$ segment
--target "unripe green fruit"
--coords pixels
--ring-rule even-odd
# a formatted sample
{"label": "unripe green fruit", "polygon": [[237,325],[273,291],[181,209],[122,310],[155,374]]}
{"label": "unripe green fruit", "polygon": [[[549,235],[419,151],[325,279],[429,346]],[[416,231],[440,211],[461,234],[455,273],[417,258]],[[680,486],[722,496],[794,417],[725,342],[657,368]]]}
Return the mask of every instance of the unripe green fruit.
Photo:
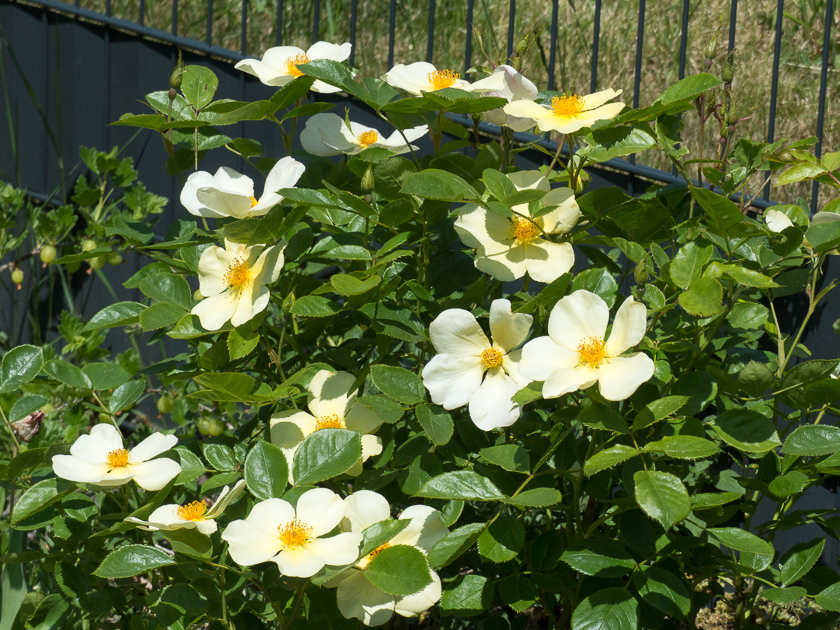
{"label": "unripe green fruit", "polygon": [[123,260],[122,256],[119,252],[114,252],[106,257],[108,264],[114,266],[122,264]]}
{"label": "unripe green fruit", "polygon": [[11,274],[11,279],[14,284],[21,284],[24,279],[24,272],[20,269],[14,269]]}
{"label": "unripe green fruit", "polygon": [[89,264],[91,269],[97,270],[102,269],[105,265],[106,261],[106,257],[100,256],[89,260]]}
{"label": "unripe green fruit", "polygon": [[107,414],[103,412],[98,413],[98,418],[99,422],[109,422],[111,421],[111,417]]}
{"label": "unripe green fruit", "polygon": [[86,239],[82,241],[81,248],[83,252],[92,251],[90,250],[96,249],[97,245],[96,241],[90,239]]}
{"label": "unripe green fruit", "polygon": [[172,397],[166,395],[162,395],[157,401],[157,408],[159,413],[163,414],[172,412],[175,406],[175,402]]}
{"label": "unripe green fruit", "polygon": [[56,259],[57,253],[56,248],[51,245],[46,245],[41,248],[39,255],[41,260],[45,265],[52,263]]}
{"label": "unripe green fruit", "polygon": [[74,273],[78,271],[80,267],[81,263],[79,261],[76,261],[72,262],[66,263],[65,267],[68,273]]}
{"label": "unripe green fruit", "polygon": [[198,429],[202,434],[214,437],[221,435],[224,431],[225,427],[224,423],[220,419],[207,416],[202,416],[198,422]]}

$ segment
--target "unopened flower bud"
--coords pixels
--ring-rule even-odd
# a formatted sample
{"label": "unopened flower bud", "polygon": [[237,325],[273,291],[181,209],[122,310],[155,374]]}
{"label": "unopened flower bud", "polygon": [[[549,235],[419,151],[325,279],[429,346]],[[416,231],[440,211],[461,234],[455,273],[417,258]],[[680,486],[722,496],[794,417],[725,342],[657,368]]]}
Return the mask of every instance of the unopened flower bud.
{"label": "unopened flower bud", "polygon": [[12,428],[16,436],[22,441],[28,443],[40,432],[42,423],[45,416],[44,411],[37,411],[32,413],[27,417],[11,424]]}
{"label": "unopened flower bud", "polygon": [[739,118],[738,111],[737,107],[733,101],[730,105],[727,118],[727,122],[731,125],[737,124]]}
{"label": "unopened flower bud", "polygon": [[174,88],[170,88],[168,92],[168,97],[170,101],[174,100],[176,98],[177,94],[177,90]]}
{"label": "unopened flower bud", "polygon": [[360,186],[362,190],[366,193],[371,192],[374,188],[375,182],[373,172],[372,165],[367,168],[362,178]]}
{"label": "unopened flower bud", "polygon": [[[704,54],[705,58],[710,61],[716,56],[717,47],[718,43],[718,32],[716,32],[712,38],[708,43],[705,49]],[[711,64],[710,62],[706,67],[708,68]]]}
{"label": "unopened flower bud", "polygon": [[734,76],[733,65],[733,56],[731,52],[727,56],[724,62],[721,75],[721,79],[727,84],[731,84]]}
{"label": "unopened flower bud", "polygon": [[591,179],[588,173],[582,169],[579,172],[577,177],[571,182],[572,186],[571,186],[575,194],[575,196],[579,196],[583,194]]}
{"label": "unopened flower bud", "polygon": [[728,135],[729,131],[727,126],[726,125],[721,128],[720,133],[722,139],[725,139]]}
{"label": "unopened flower bud", "polygon": [[711,68],[712,64],[713,63],[711,59],[707,58],[705,59],[704,60],[704,66],[707,70]]}
{"label": "unopened flower bud", "polygon": [[169,81],[170,87],[176,90],[181,87],[183,75],[185,71],[185,67],[181,56],[181,52],[179,50],[179,56],[178,61],[170,77]]}
{"label": "unopened flower bud", "polygon": [[649,276],[647,272],[645,258],[636,265],[634,272],[634,279],[637,285],[642,285],[646,284],[649,279]]}
{"label": "unopened flower bud", "polygon": [[734,132],[735,130],[735,125],[731,123],[727,125],[728,133],[730,134]]}

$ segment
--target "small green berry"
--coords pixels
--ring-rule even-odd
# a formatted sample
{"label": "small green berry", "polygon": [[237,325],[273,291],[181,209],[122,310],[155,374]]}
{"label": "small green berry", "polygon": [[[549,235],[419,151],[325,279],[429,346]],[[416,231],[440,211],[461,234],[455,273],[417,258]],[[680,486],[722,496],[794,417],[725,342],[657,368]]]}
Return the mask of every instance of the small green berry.
{"label": "small green berry", "polygon": [[76,262],[70,262],[66,263],[65,267],[68,273],[74,273],[78,271],[80,267],[81,263],[78,261],[74,261]]}
{"label": "small green berry", "polygon": [[214,437],[221,435],[224,431],[225,427],[224,423],[220,419],[207,416],[202,416],[198,422],[198,429],[202,434]]}
{"label": "small green berry", "polygon": [[39,255],[41,260],[44,265],[47,265],[51,263],[55,260],[57,256],[57,252],[55,247],[51,245],[46,245],[41,248]]}
{"label": "small green berry", "polygon": [[171,413],[175,406],[175,402],[172,397],[167,395],[162,395],[157,401],[157,407],[158,411],[162,414]]}
{"label": "small green berry", "polygon": [[81,248],[83,252],[91,251],[97,248],[97,242],[91,239],[86,239],[82,241]]}
{"label": "small green berry", "polygon": [[21,269],[17,268],[12,271],[11,275],[11,279],[13,283],[19,285],[23,282],[24,278],[24,273]]}
{"label": "small green berry", "polygon": [[118,252],[114,252],[106,257],[109,265],[116,266],[122,264],[123,260],[122,255]]}
{"label": "small green berry", "polygon": [[106,256],[100,256],[99,257],[93,258],[88,261],[91,269],[96,270],[102,269],[105,265],[106,261]]}

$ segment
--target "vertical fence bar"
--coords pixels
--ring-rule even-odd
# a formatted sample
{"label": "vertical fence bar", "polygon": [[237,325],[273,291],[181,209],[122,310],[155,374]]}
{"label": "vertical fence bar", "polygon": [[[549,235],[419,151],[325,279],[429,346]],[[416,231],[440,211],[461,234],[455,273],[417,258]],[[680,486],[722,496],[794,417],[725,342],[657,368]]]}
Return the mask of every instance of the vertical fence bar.
{"label": "vertical fence bar", "polygon": [[313,44],[319,40],[320,24],[320,0],[314,0],[313,7],[313,29],[312,40]]}
{"label": "vertical fence bar", "polygon": [[212,45],[212,36],[213,14],[213,0],[207,0],[207,9],[206,32],[206,42],[208,46]]}
{"label": "vertical fence bar", "polygon": [[[683,0],[683,9],[681,27],[680,52],[678,75],[678,79],[681,80],[685,77],[687,50],[688,28],[689,12],[689,4],[690,0]],[[678,172],[675,165],[672,169],[672,174],[676,176]],[[675,148],[679,148],[680,144],[678,143]],[[681,118],[681,114],[677,114],[678,118]]]}
{"label": "vertical fence bar", "polygon": [[734,49],[735,41],[735,37],[737,14],[737,8],[738,0],[731,0],[730,15],[728,50],[730,52]]}
{"label": "vertical fence bar", "polygon": [[355,59],[356,39],[357,9],[358,0],[351,0],[350,34],[351,52],[349,59],[349,65],[353,68]]}
{"label": "vertical fence bar", "polygon": [[466,75],[471,65],[472,39],[474,0],[468,0],[467,8],[466,33],[465,59],[464,66],[464,74]]}
{"label": "vertical fence bar", "polygon": [[173,36],[177,36],[177,31],[178,9],[178,0],[173,0],[172,15],[172,21],[171,32]]}
{"label": "vertical fence bar", "polygon": [[111,17],[112,11],[111,0],[106,0],[105,7],[105,14],[107,17]]}
{"label": "vertical fence bar", "polygon": [[[777,102],[779,75],[782,28],[784,13],[784,0],[778,0],[776,16],[776,23],[774,47],[773,60],[773,67],[771,85],[770,108],[768,122],[768,129],[767,142],[773,144],[775,135],[775,122],[777,106]],[[769,180],[764,190],[764,199],[769,201],[770,195],[770,184]],[[771,173],[770,171],[765,171],[765,179],[769,177]]]}
{"label": "vertical fence bar", "polygon": [[276,46],[281,46],[283,41],[282,34],[284,21],[283,16],[284,4],[283,0],[278,0],[275,43]]}
{"label": "vertical fence bar", "polygon": [[435,22],[435,0],[429,0],[428,34],[427,49],[426,60],[428,63],[432,63],[433,57]]}
{"label": "vertical fence bar", "polygon": [[556,89],[555,84],[555,74],[556,54],[558,31],[559,0],[552,0],[552,12],[550,36],[550,46],[548,68],[548,76],[547,89],[550,91]]}
{"label": "vertical fence bar", "polygon": [[[644,39],[645,5],[645,0],[639,0],[639,10],[636,49],[633,103],[633,109],[638,109],[639,103],[641,78],[642,58]],[[630,154],[629,159],[631,164],[635,164],[635,154]]]}
{"label": "vertical fence bar", "polygon": [[[833,20],[833,0],[827,0],[824,28],[823,55],[822,60],[820,84],[817,129],[817,144],[815,148],[815,154],[817,158],[821,158],[824,122],[826,103],[827,80],[829,56],[829,50],[831,41],[830,36],[831,28]],[[816,213],[818,205],[819,189],[819,184],[815,179],[812,188],[811,213]]]}
{"label": "vertical fence bar", "polygon": [[391,0],[390,5],[389,28],[389,38],[388,69],[392,68],[394,64],[395,27],[396,4],[396,0]]}
{"label": "vertical fence bar", "polygon": [[595,11],[593,21],[593,34],[592,57],[591,67],[590,88],[590,93],[596,92],[597,86],[598,57],[599,51],[600,28],[601,8],[601,0],[596,0],[595,5]]}
{"label": "vertical fence bar", "polygon": [[507,59],[511,57],[513,50],[513,45],[515,26],[515,22],[516,0],[510,0],[509,7],[508,41],[507,42]]}
{"label": "vertical fence bar", "polygon": [[242,55],[246,55],[247,43],[247,29],[248,7],[248,0],[242,0],[241,7],[241,32],[240,51]]}
{"label": "vertical fence bar", "polygon": [[139,18],[138,22],[141,27],[144,26],[145,18],[145,0],[140,0],[139,5]]}

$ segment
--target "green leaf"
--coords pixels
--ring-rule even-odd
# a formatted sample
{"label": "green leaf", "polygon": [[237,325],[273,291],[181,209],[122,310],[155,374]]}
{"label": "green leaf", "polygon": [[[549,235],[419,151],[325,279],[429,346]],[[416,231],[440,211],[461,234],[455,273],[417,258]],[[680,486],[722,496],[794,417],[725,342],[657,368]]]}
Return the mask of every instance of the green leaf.
{"label": "green leaf", "polygon": [[466,618],[473,617],[488,610],[493,600],[493,583],[486,577],[474,573],[457,577],[447,585],[442,594],[440,605],[444,615]]}
{"label": "green leaf", "polygon": [[502,201],[508,197],[516,193],[516,188],[512,181],[507,176],[496,169],[490,168],[484,170],[482,174],[482,181],[492,196],[497,200]]}
{"label": "green leaf", "polygon": [[586,575],[602,577],[618,577],[629,573],[636,567],[636,563],[622,543],[616,541],[603,539],[589,539],[574,544],[562,554],[561,559],[577,571]]}
{"label": "green leaf", "polygon": [[11,515],[11,524],[14,525],[22,520],[39,512],[57,501],[75,489],[75,484],[62,479],[50,478],[38,482],[27,489],[14,505]]}
{"label": "green leaf", "polygon": [[767,389],[773,385],[775,378],[773,374],[769,369],[766,364],[751,361],[738,373],[737,382],[739,389],[754,397],[760,397]]}
{"label": "green leaf", "polygon": [[719,281],[713,278],[700,278],[693,282],[691,289],[687,291],[679,293],[678,298],[678,302],[688,313],[700,317],[710,317],[718,313],[722,310],[721,305],[723,291]]}
{"label": "green leaf", "polygon": [[332,301],[324,297],[320,296],[307,295],[299,298],[294,301],[291,310],[293,314],[302,317],[329,317],[339,312],[342,309]]}
{"label": "green leaf", "polygon": [[248,488],[255,497],[263,500],[282,497],[287,484],[288,474],[288,467],[286,458],[280,448],[261,439],[249,452],[244,464],[244,477]]}
{"label": "green leaf", "polygon": [[733,409],[725,412],[712,421],[712,426],[716,433],[728,444],[739,450],[749,454],[761,454],[773,449],[780,445],[778,436],[771,420],[754,411],[743,409]]}
{"label": "green leaf", "polygon": [[455,471],[441,474],[427,481],[414,496],[442,499],[451,499],[483,501],[503,500],[505,496],[490,480],[472,471]]}
{"label": "green leaf", "polygon": [[78,367],[68,362],[58,359],[53,359],[46,362],[43,368],[44,373],[56,380],[72,387],[76,387],[82,389],[92,389],[91,381],[85,373]]}
{"label": "green leaf", "polygon": [[726,235],[727,231],[732,227],[743,221],[744,216],[738,206],[728,199],[705,188],[700,188],[688,186],[692,196],[709,217],[715,233],[721,235]]}
{"label": "green leaf", "polygon": [[759,272],[736,265],[732,264],[720,264],[719,269],[726,275],[742,285],[746,286],[766,289],[767,288],[775,288],[780,286],[769,277]]}
{"label": "green leaf", "polygon": [[196,455],[184,447],[175,447],[174,452],[178,455],[181,471],[175,480],[174,485],[182,485],[196,480],[207,471],[204,465]]}
{"label": "green leaf", "polygon": [[571,291],[586,290],[596,294],[600,297],[611,307],[615,299],[615,294],[618,289],[618,285],[610,272],[606,269],[601,269],[596,267],[584,271],[575,275],[571,287]]}
{"label": "green leaf", "polygon": [[821,557],[825,544],[826,538],[818,537],[808,541],[796,544],[781,557],[779,566],[780,574],[780,582],[785,586],[796,582],[809,572]]}
{"label": "green leaf", "polygon": [[162,567],[174,564],[174,560],[163,550],[145,545],[132,544],[121,547],[110,553],[94,571],[94,575],[104,578],[123,578],[132,577]]}
{"label": "green leaf", "polygon": [[709,457],[718,453],[719,449],[715,443],[705,438],[688,435],[675,435],[673,436],[667,436],[654,442],[649,443],[644,446],[643,450],[647,452],[663,452],[671,457],[682,459],[694,460]]}
{"label": "green leaf", "polygon": [[835,612],[840,612],[840,583],[835,583],[822,590],[815,598],[815,603],[822,608]]}
{"label": "green leaf", "polygon": [[413,195],[428,199],[435,199],[453,202],[472,201],[479,200],[480,196],[476,190],[462,178],[452,173],[438,169],[428,169],[408,175],[402,185],[402,192],[409,195]]}
{"label": "green leaf", "polygon": [[840,222],[835,221],[830,223],[812,224],[805,233],[805,238],[811,246],[821,253],[829,251],[836,248],[840,243]]}
{"label": "green leaf", "polygon": [[204,442],[202,446],[203,453],[209,464],[218,471],[233,471],[237,469],[238,463],[232,448],[224,444],[216,442]]}
{"label": "green leaf", "polygon": [[32,345],[22,345],[11,349],[4,355],[0,367],[0,393],[5,393],[17,390],[21,385],[34,379],[41,370],[44,364],[43,349]]}
{"label": "green leaf", "polygon": [[374,275],[361,279],[349,274],[335,274],[330,279],[330,283],[338,294],[346,296],[359,295],[371,290],[380,284],[381,280],[380,276]]}
{"label": "green leaf", "polygon": [[381,419],[387,423],[392,424],[400,420],[404,412],[404,407],[383,396],[377,395],[370,395],[368,396],[361,396],[357,398],[357,403],[371,410]]}
{"label": "green leaf", "polygon": [[367,581],[384,592],[394,595],[401,596],[417,593],[431,583],[432,579],[426,559],[422,552],[417,548],[406,545],[396,545],[385,549],[375,556],[363,574]]}
{"label": "green leaf", "polygon": [[584,408],[578,416],[578,420],[582,423],[588,426],[596,429],[605,430],[621,434],[629,434],[629,428],[624,417],[612,409],[603,405],[595,404]]}
{"label": "green leaf", "polygon": [[590,457],[584,464],[584,471],[587,476],[591,476],[612,467],[633,457],[641,454],[641,451],[633,447],[622,445],[617,445],[603,450]]}
{"label": "green leaf", "polygon": [[760,555],[774,555],[774,549],[772,543],[766,541],[756,535],[742,529],[733,527],[725,528],[710,528],[706,530],[709,536],[710,536],[720,543],[732,549],[737,551]]}
{"label": "green leaf", "polygon": [[428,557],[429,564],[434,567],[442,567],[448,565],[466,551],[478,538],[485,527],[485,523],[470,523],[450,532],[435,544],[429,552]]}
{"label": "green leaf", "polygon": [[144,331],[150,331],[159,329],[168,326],[177,322],[183,317],[188,314],[188,311],[179,305],[163,302],[156,302],[141,313],[139,319]]}
{"label": "green leaf", "polygon": [[200,109],[211,102],[218,86],[218,79],[214,73],[208,67],[193,65],[188,65],[185,69],[182,79],[181,90],[184,96],[196,109]]}
{"label": "green leaf", "polygon": [[788,370],[783,379],[780,387],[784,389],[821,380],[829,376],[838,365],[838,359],[833,359],[829,360],[813,360],[800,363]]}
{"label": "green leaf", "polygon": [[158,301],[179,306],[186,311],[192,307],[192,292],[186,279],[181,276],[170,273],[158,273],[143,278],[139,287],[141,292],[148,297]]}
{"label": "green leaf", "polygon": [[109,410],[113,415],[131,407],[145,390],[146,381],[140,380],[135,380],[124,383],[115,389],[109,401]]}
{"label": "green leaf", "polygon": [[139,322],[139,316],[147,307],[136,302],[123,301],[113,304],[101,310],[95,315],[91,319],[85,327],[84,331],[96,330],[134,324]]}
{"label": "green leaf", "polygon": [[664,91],[657,100],[666,106],[680,101],[691,100],[713,88],[723,84],[722,80],[716,76],[709,73],[698,73],[681,80]]}
{"label": "green leaf", "polygon": [[826,168],[821,164],[817,162],[803,162],[794,165],[776,176],[773,186],[781,186],[814,179],[828,172]]}
{"label": "green leaf", "polygon": [[504,444],[500,445],[484,448],[479,451],[480,456],[490,463],[499,466],[507,471],[527,474],[530,470],[530,459],[527,451],[522,446],[515,444]]}
{"label": "green leaf", "polygon": [[123,368],[114,363],[87,363],[82,370],[89,380],[93,390],[115,389],[124,383],[128,382],[131,377]]}
{"label": "green leaf", "polygon": [[641,571],[633,574],[633,582],[643,600],[652,605],[665,614],[675,618],[683,619],[689,614],[691,606],[690,593],[683,581],[672,573],[657,567],[644,567]]}
{"label": "green leaf", "polygon": [[243,358],[253,351],[259,343],[260,337],[258,333],[248,330],[243,327],[231,329],[227,339],[227,344],[230,360],[233,361]]}
{"label": "green leaf", "polygon": [[689,402],[687,396],[672,395],[660,398],[651,402],[634,418],[633,425],[633,430],[638,431],[664,419],[674,414]]}
{"label": "green leaf", "polygon": [[761,596],[768,600],[781,605],[786,606],[801,598],[805,597],[807,593],[806,589],[802,587],[791,587],[787,588],[766,588],[761,591]]}
{"label": "green leaf", "polygon": [[810,481],[809,477],[801,471],[794,470],[773,479],[768,485],[770,492],[777,497],[782,498],[786,498],[792,495],[800,493],[809,485]]}
{"label": "green leaf", "polygon": [[373,382],[382,393],[400,403],[411,405],[423,402],[425,397],[425,389],[419,376],[403,368],[377,364],[370,367],[370,372]]}
{"label": "green leaf", "polygon": [[544,487],[542,488],[534,488],[523,491],[517,495],[503,500],[506,504],[524,507],[549,507],[557,504],[562,501],[562,495],[557,489]]}
{"label": "green leaf", "polygon": [[700,246],[695,242],[691,241],[679,249],[671,262],[669,270],[671,278],[680,288],[688,289],[693,282],[700,278],[704,267],[710,259],[714,249],[712,245]]}
{"label": "green leaf", "polygon": [[516,613],[521,613],[534,605],[539,599],[540,593],[533,581],[522,575],[512,575],[503,579],[499,585],[499,593],[502,601],[513,609]]}
{"label": "green leaf", "polygon": [[439,446],[447,444],[453,435],[454,429],[454,425],[451,416],[447,412],[437,405],[428,405],[425,404],[416,406],[415,413],[419,422],[426,434],[434,445]]}
{"label": "green leaf", "polygon": [[49,399],[40,395],[25,396],[15,401],[9,413],[9,422],[13,423],[26,417],[32,413],[40,409],[49,402]]}
{"label": "green leaf", "polygon": [[490,561],[496,563],[505,562],[515,558],[524,545],[525,539],[525,529],[521,521],[517,518],[509,516],[500,516],[485,529],[478,538],[478,549],[481,556]]}
{"label": "green leaf", "polygon": [[751,302],[738,302],[726,316],[726,320],[732,327],[745,330],[752,330],[762,328],[767,321],[769,312],[767,308],[763,305]]}
{"label": "green leaf", "polygon": [[292,469],[296,486],[307,484],[314,484],[337,476],[347,471],[361,458],[361,437],[359,433],[343,429],[322,429],[307,436],[295,452]]}
{"label": "green leaf", "polygon": [[798,428],[791,433],[786,440],[782,449],[785,454],[799,456],[816,456],[834,454],[840,450],[840,427],[827,425],[806,425]]}
{"label": "green leaf", "polygon": [[213,400],[242,402],[248,400],[249,396],[256,386],[256,382],[254,378],[246,374],[231,372],[225,372],[223,373],[208,373],[200,374],[195,377],[195,382],[200,386],[212,390],[215,397]]}
{"label": "green leaf", "polygon": [[634,597],[624,588],[618,587],[613,587],[598,591],[584,599],[578,605],[572,615],[572,630],[637,630],[639,617],[638,604]]}
{"label": "green leaf", "polygon": [[646,150],[656,146],[656,141],[645,129],[629,127],[613,127],[606,129],[595,130],[585,137],[585,142],[590,146],[584,151],[588,162],[601,163],[619,157]]}
{"label": "green leaf", "polygon": [[634,477],[636,502],[648,516],[659,522],[667,531],[689,515],[691,508],[688,492],[682,482],[675,476],[669,473],[657,471],[642,471],[635,472]]}

